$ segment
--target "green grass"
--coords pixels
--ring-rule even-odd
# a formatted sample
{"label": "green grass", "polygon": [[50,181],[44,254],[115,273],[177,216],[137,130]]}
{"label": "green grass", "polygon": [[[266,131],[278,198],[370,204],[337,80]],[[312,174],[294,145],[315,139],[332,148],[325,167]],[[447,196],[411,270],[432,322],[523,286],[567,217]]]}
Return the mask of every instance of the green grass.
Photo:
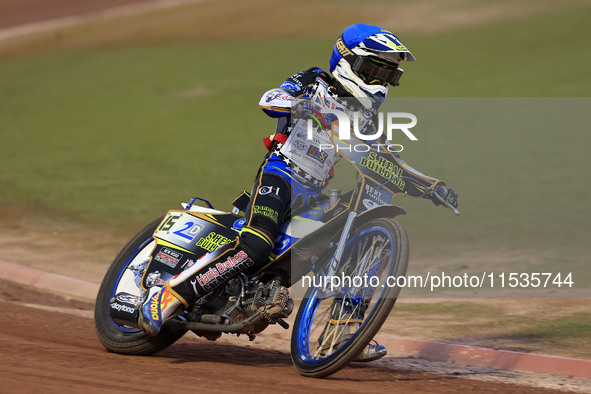
{"label": "green grass", "polygon": [[[258,65],[237,67],[231,57],[264,56],[266,43],[254,43],[235,49],[231,56],[215,46],[207,47],[176,46],[163,48],[144,48],[110,51],[93,51],[79,50],[0,62],[2,107],[0,113],[2,119],[0,157],[2,199],[7,202],[41,200],[51,208],[74,211],[87,220],[106,220],[112,223],[134,221],[138,223],[196,194],[223,204],[243,188],[250,189],[260,158],[266,152],[260,140],[274,130],[274,122],[263,114],[256,104],[265,89],[279,84],[286,75],[301,69],[303,65],[280,64],[274,77],[257,69]],[[201,86],[209,93],[203,97],[184,97],[182,92]],[[219,52],[203,59],[202,51]]]}
{"label": "green grass", "polygon": [[[28,55],[0,61],[0,203],[40,203],[51,210],[71,213],[83,221],[136,227],[194,195],[208,198],[223,209],[240,190],[249,189],[264,150],[260,140],[274,130],[274,122],[259,111],[257,103],[264,90],[276,86],[287,76],[311,65],[326,66],[334,34],[291,38],[230,40],[214,43],[189,43],[116,48],[94,47]],[[513,133],[509,130],[491,130],[474,119],[467,119],[464,128],[427,131],[416,145],[409,145],[404,157],[418,170],[447,180],[460,194],[462,216],[457,218],[425,201],[403,201],[410,215],[402,220],[408,229],[415,250],[451,249],[460,246],[494,252],[538,251],[544,265],[582,263],[582,250],[588,238],[589,211],[586,200],[586,148],[591,138],[583,129],[563,128]],[[527,96],[590,96],[591,84],[589,73],[588,28],[589,7],[576,6],[547,15],[468,27],[432,35],[406,34],[403,39],[420,61],[408,65],[401,87],[392,90],[393,95],[422,97]],[[182,94],[197,87],[206,95],[194,96]],[[477,267],[469,260],[467,267]]]}
{"label": "green grass", "polygon": [[529,328],[518,333],[518,335],[523,335],[540,339],[580,339],[590,341],[591,339],[591,314],[587,313],[576,313],[565,317],[541,321]]}
{"label": "green grass", "polygon": [[412,96],[477,97],[558,97],[591,96],[591,79],[586,71],[591,59],[591,53],[586,49],[590,30],[587,22],[591,14],[591,6],[576,6],[560,11],[518,20],[497,21],[474,28],[464,28],[438,34],[434,37],[410,37],[405,42],[417,56],[418,61],[407,67],[409,73],[403,77],[405,92],[412,91]]}
{"label": "green grass", "polygon": [[494,305],[488,306],[480,304],[463,303],[459,302],[430,304],[426,303],[405,303],[403,300],[401,303],[397,304],[393,311],[394,316],[399,313],[404,313],[420,315],[438,315],[442,314],[449,315],[449,320],[452,321],[460,322],[474,318],[498,315],[502,313],[499,307]]}
{"label": "green grass", "polygon": [[588,302],[581,300],[551,300],[533,299],[528,301],[492,299],[469,302],[463,302],[459,300],[441,299],[436,303],[418,303],[401,299],[394,309],[384,329],[393,335],[416,337],[420,335],[424,338],[503,349],[581,358],[591,358],[590,336],[591,330],[591,313],[580,312],[582,308],[588,308]]}

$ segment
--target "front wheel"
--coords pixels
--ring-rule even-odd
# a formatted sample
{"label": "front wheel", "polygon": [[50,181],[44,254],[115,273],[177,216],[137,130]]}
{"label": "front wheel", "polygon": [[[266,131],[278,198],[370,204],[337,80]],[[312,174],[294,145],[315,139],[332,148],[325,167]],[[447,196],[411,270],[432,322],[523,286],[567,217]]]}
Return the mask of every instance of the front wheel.
{"label": "front wheel", "polygon": [[140,284],[144,272],[155,244],[152,235],[164,217],[160,217],[149,224],[134,237],[119,253],[106,273],[98,292],[95,307],[95,325],[98,338],[106,349],[114,353],[133,355],[150,355],[167,347],[183,336],[186,330],[174,330],[165,326],[157,336],[151,337],[139,329],[119,324],[113,321],[109,313],[110,300],[117,294],[123,292],[143,298],[145,292]]}
{"label": "front wheel", "polygon": [[[408,238],[402,226],[393,219],[381,218],[369,221],[356,229],[348,240],[339,266],[335,269],[322,270],[330,273],[330,277],[317,274],[303,299],[295,320],[291,341],[291,357],[296,368],[304,377],[324,377],[339,371],[357,356],[369,343],[377,333],[388,316],[396,301],[399,290],[390,279],[405,275],[409,256]],[[327,268],[333,262],[327,262]]]}

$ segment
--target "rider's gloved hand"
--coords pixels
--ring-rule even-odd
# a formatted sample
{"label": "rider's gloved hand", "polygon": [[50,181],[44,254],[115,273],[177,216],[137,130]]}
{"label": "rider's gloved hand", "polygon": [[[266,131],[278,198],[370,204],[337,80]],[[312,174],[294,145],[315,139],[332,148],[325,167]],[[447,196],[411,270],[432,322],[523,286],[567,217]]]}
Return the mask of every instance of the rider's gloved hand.
{"label": "rider's gloved hand", "polygon": [[[442,184],[440,184],[435,187],[434,192],[441,197],[451,205],[455,208],[458,208],[458,195],[450,188]],[[437,206],[441,204],[438,198],[434,194],[432,198],[433,203]]]}

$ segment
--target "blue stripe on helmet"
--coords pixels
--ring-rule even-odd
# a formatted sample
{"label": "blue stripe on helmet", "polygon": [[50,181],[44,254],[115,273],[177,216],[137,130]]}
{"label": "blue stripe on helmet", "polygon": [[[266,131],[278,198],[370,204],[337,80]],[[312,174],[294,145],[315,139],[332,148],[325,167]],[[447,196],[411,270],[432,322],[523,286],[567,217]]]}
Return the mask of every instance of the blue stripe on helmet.
{"label": "blue stripe on helmet", "polygon": [[[392,33],[384,29],[377,26],[364,24],[354,24],[345,29],[342,36],[344,41],[349,48],[353,48],[366,39],[371,36],[380,33],[392,36],[398,42],[400,42],[398,38]],[[330,60],[330,71],[333,72],[337,64],[342,58],[337,49],[336,44],[333,49],[333,53]],[[387,47],[381,48],[373,48],[379,45],[378,43],[373,43],[369,45],[374,49],[386,51],[392,49]]]}

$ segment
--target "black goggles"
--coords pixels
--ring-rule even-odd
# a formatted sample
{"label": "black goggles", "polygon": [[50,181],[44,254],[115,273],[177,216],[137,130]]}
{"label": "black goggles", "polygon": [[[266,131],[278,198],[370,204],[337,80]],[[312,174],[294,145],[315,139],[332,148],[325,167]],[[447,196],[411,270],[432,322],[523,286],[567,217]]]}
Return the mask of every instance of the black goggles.
{"label": "black goggles", "polygon": [[389,83],[394,86],[398,86],[400,77],[402,76],[403,70],[395,63],[387,62],[377,58],[359,56],[354,61],[351,67],[352,69],[365,83],[370,85],[375,84],[379,84],[385,86]]}

